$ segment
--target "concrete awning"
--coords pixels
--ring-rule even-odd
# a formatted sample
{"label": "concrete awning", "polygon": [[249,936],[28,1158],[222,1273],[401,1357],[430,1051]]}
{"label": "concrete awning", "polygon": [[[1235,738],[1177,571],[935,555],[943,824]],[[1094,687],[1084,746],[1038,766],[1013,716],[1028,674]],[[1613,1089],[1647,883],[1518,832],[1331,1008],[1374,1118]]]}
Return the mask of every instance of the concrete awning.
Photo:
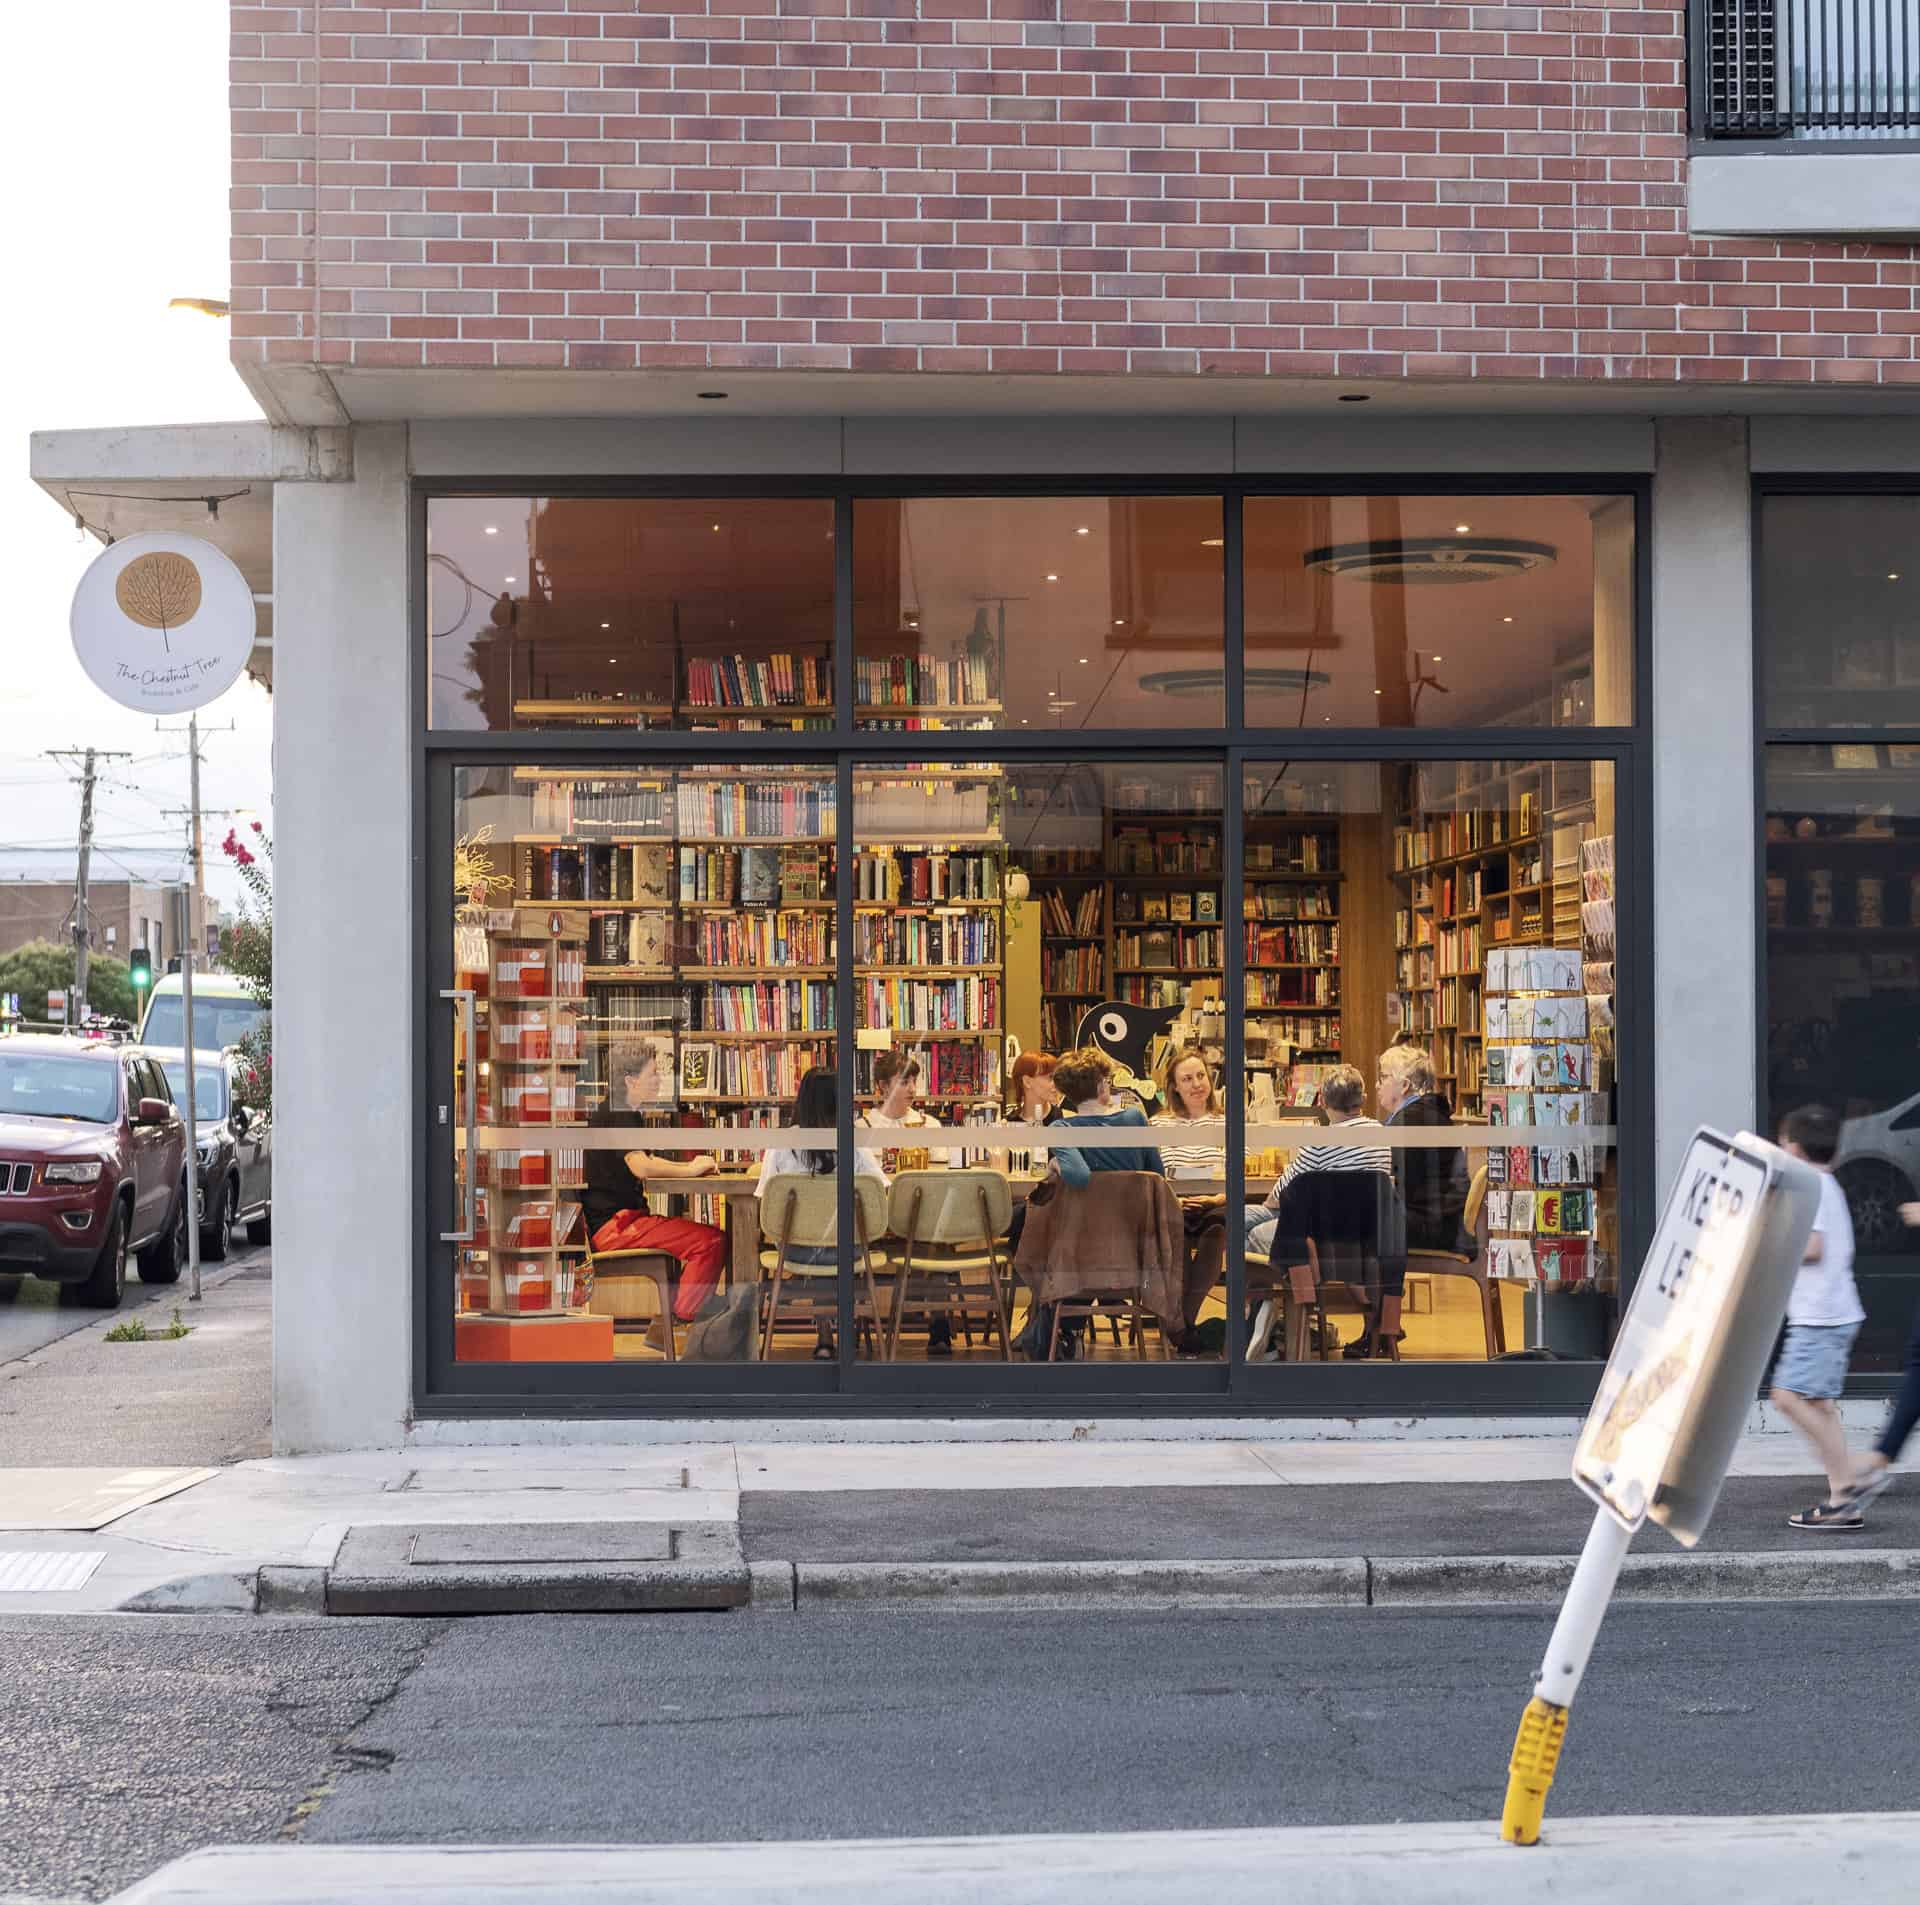
{"label": "concrete awning", "polygon": [[199,536],[219,547],[237,564],[255,595],[257,639],[247,672],[270,689],[273,675],[273,496],[276,482],[346,480],[352,475],[351,436],[347,430],[290,427],[261,422],[35,432],[31,438],[30,475],[57,505],[105,542],[143,531],[167,530]]}

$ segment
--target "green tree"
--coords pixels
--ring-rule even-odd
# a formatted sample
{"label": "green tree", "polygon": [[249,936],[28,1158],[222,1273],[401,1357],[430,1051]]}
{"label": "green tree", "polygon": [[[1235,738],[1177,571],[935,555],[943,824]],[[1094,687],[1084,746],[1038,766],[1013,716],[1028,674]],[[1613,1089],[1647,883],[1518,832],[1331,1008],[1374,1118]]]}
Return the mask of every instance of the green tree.
{"label": "green tree", "polygon": [[[19,993],[23,1017],[43,1020],[47,1015],[46,995],[49,990],[72,988],[74,978],[74,956],[72,946],[44,940],[30,942],[0,957],[0,994]],[[88,1000],[92,1012],[133,1020],[137,1012],[126,962],[96,952],[89,957]]]}
{"label": "green tree", "polygon": [[[227,967],[270,1012],[272,1002],[273,934],[272,840],[256,820],[245,838],[232,828],[220,845],[239,873],[247,892],[241,901],[241,918],[223,937],[222,949]],[[274,1077],[271,1016],[238,1042],[244,1064],[238,1098],[250,1110],[270,1110]]]}

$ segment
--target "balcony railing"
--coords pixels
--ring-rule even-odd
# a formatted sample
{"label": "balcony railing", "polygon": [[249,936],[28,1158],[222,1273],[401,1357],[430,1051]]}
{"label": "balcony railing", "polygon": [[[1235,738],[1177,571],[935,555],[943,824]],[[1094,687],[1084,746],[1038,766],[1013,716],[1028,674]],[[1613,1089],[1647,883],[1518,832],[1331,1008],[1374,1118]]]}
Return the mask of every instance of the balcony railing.
{"label": "balcony railing", "polygon": [[1696,134],[1718,139],[1875,139],[1920,137],[1920,0],[1694,0],[1692,15],[1693,118]]}

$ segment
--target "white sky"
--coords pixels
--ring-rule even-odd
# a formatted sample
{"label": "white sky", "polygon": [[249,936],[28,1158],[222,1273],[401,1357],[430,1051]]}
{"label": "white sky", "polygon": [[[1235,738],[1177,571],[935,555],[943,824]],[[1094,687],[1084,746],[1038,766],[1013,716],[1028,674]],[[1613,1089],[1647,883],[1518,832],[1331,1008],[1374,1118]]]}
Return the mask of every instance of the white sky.
{"label": "white sky", "polygon": [[[88,683],[73,655],[66,618],[73,587],[100,543],[80,533],[28,478],[28,434],[35,429],[231,420],[257,416],[257,408],[228,363],[226,323],[165,308],[171,295],[225,296],[228,289],[227,0],[91,0],[82,32],[68,7],[10,9],[13,84],[0,127],[0,240],[9,264],[0,318],[0,554],[11,582],[0,637],[0,846],[74,843],[79,793],[45,749],[88,745],[130,752],[132,761],[111,763],[96,799],[96,874],[112,878],[112,846],[182,847],[186,824],[163,813],[188,801],[184,738],[156,733],[152,719],[116,707]],[[270,822],[270,697],[245,679],[202,715],[204,806],[251,809]],[[231,905],[239,886],[216,847],[231,821],[208,818],[209,892]],[[191,533],[198,510],[187,510],[179,527]]]}

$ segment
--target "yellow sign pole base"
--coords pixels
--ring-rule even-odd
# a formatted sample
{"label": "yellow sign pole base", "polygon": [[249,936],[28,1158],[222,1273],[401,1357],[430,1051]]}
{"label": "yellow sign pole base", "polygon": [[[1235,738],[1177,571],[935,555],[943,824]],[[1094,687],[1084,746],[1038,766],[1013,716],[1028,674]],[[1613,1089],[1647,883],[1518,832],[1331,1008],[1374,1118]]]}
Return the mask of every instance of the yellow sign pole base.
{"label": "yellow sign pole base", "polygon": [[1553,1781],[1567,1725],[1568,1710],[1535,1695],[1529,1702],[1521,1719],[1510,1761],[1509,1778],[1502,1820],[1502,1839],[1510,1844],[1531,1845],[1539,1841],[1547,1797]]}

